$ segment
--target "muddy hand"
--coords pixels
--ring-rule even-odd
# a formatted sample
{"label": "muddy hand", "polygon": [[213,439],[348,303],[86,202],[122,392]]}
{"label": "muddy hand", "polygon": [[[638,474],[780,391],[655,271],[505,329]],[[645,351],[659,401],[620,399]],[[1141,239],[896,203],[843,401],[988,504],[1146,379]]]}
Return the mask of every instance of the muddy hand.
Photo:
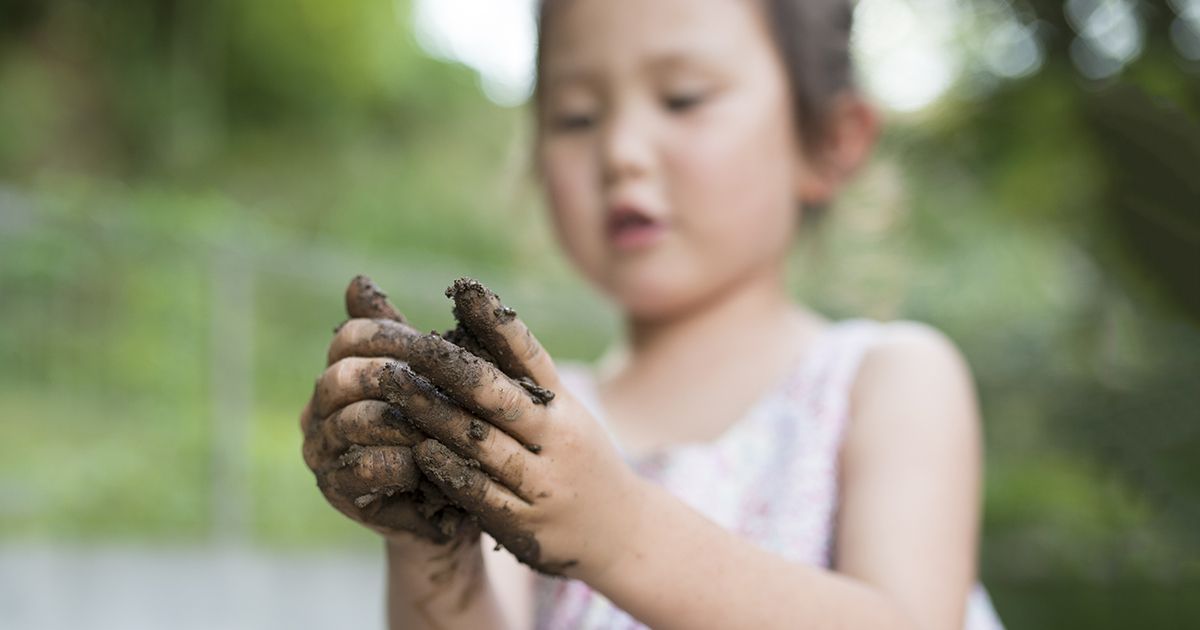
{"label": "muddy hand", "polygon": [[400,368],[386,374],[393,381],[392,400],[418,429],[432,437],[414,447],[414,462],[449,498],[477,517],[485,530],[520,560],[543,573],[577,575],[604,569],[622,531],[634,522],[641,483],[621,459],[604,430],[573,396],[564,390],[554,363],[521,320],[491,292],[475,281],[461,279],[448,290],[461,326],[494,362],[487,361],[436,335],[423,335],[409,341],[409,369]]}
{"label": "muddy hand", "polygon": [[410,425],[395,405],[388,403],[385,389],[395,380],[388,375],[401,368],[411,340],[420,337],[370,280],[360,275],[352,281],[346,293],[347,313],[352,318],[339,327],[326,355],[328,366],[318,380],[313,395],[301,415],[304,457],[326,499],[342,513],[393,540],[414,535],[442,543],[468,533],[462,512],[450,504],[438,488],[425,479],[414,463],[412,447],[426,438]]}

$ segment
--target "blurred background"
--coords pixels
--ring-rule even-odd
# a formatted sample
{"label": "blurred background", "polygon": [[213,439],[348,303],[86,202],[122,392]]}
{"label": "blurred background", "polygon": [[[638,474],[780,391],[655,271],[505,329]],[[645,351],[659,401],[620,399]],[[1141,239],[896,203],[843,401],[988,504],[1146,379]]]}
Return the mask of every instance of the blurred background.
{"label": "blurred background", "polygon": [[[0,627],[344,627],[382,624],[380,542],[325,505],[300,457],[297,418],[342,312],[341,291],[354,273],[373,275],[420,328],[447,328],[452,321],[442,289],[459,275],[474,275],[504,294],[559,359],[595,359],[616,332],[614,313],[568,267],[553,242],[527,162],[533,25],[530,0],[209,0],[0,0]],[[887,131],[877,155],[850,191],[797,245],[793,267],[795,293],[830,315],[923,319],[945,330],[969,356],[980,386],[989,443],[981,575],[1009,628],[1185,628],[1199,623],[1200,538],[1200,0],[860,0],[855,41],[863,85],[886,113]]]}

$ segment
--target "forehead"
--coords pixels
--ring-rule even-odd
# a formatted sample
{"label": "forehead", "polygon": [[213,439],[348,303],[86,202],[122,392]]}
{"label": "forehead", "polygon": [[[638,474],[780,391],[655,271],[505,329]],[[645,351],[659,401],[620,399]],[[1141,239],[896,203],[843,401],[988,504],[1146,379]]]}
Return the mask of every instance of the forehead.
{"label": "forehead", "polygon": [[736,64],[770,46],[766,26],[756,0],[546,0],[549,4],[543,25],[543,76],[548,81],[580,73],[626,69],[635,70],[652,63],[668,63],[695,58]]}

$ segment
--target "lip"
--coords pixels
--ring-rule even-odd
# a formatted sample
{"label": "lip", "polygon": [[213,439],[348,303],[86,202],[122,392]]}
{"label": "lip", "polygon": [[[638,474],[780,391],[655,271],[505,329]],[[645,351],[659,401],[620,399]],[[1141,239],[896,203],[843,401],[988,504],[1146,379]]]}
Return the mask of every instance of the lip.
{"label": "lip", "polygon": [[641,207],[631,204],[620,204],[611,208],[606,225],[607,236],[610,246],[619,251],[634,251],[648,248],[662,239],[666,232],[666,223]]}

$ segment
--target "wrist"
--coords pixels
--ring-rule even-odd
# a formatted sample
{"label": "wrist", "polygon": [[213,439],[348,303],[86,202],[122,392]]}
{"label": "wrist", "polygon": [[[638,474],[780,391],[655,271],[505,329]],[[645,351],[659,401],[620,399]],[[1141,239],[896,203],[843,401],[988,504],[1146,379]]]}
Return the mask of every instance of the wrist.
{"label": "wrist", "polygon": [[456,583],[472,581],[480,577],[478,569],[482,567],[483,557],[478,538],[472,539],[461,538],[442,544],[421,540],[397,540],[393,538],[385,538],[386,570],[392,585],[403,585],[411,592],[442,591]]}
{"label": "wrist", "polygon": [[385,538],[388,614],[390,628],[483,628],[498,627],[497,622],[502,619],[496,596],[489,582],[479,539],[477,535],[472,539],[458,538],[446,544],[426,543],[420,546],[411,541]]}
{"label": "wrist", "polygon": [[443,561],[467,555],[480,554],[479,534],[476,530],[473,536],[460,536],[443,543],[435,542],[418,536],[403,534],[383,537],[388,564],[419,564],[437,561]]}
{"label": "wrist", "polygon": [[644,555],[644,547],[640,543],[646,539],[647,529],[654,520],[650,517],[655,500],[654,495],[662,489],[631,472],[618,509],[608,510],[615,517],[608,520],[605,532],[595,538],[605,543],[591,546],[594,557],[580,563],[579,568],[572,576],[585,582],[601,592],[605,583],[619,580],[624,571],[638,558]]}

